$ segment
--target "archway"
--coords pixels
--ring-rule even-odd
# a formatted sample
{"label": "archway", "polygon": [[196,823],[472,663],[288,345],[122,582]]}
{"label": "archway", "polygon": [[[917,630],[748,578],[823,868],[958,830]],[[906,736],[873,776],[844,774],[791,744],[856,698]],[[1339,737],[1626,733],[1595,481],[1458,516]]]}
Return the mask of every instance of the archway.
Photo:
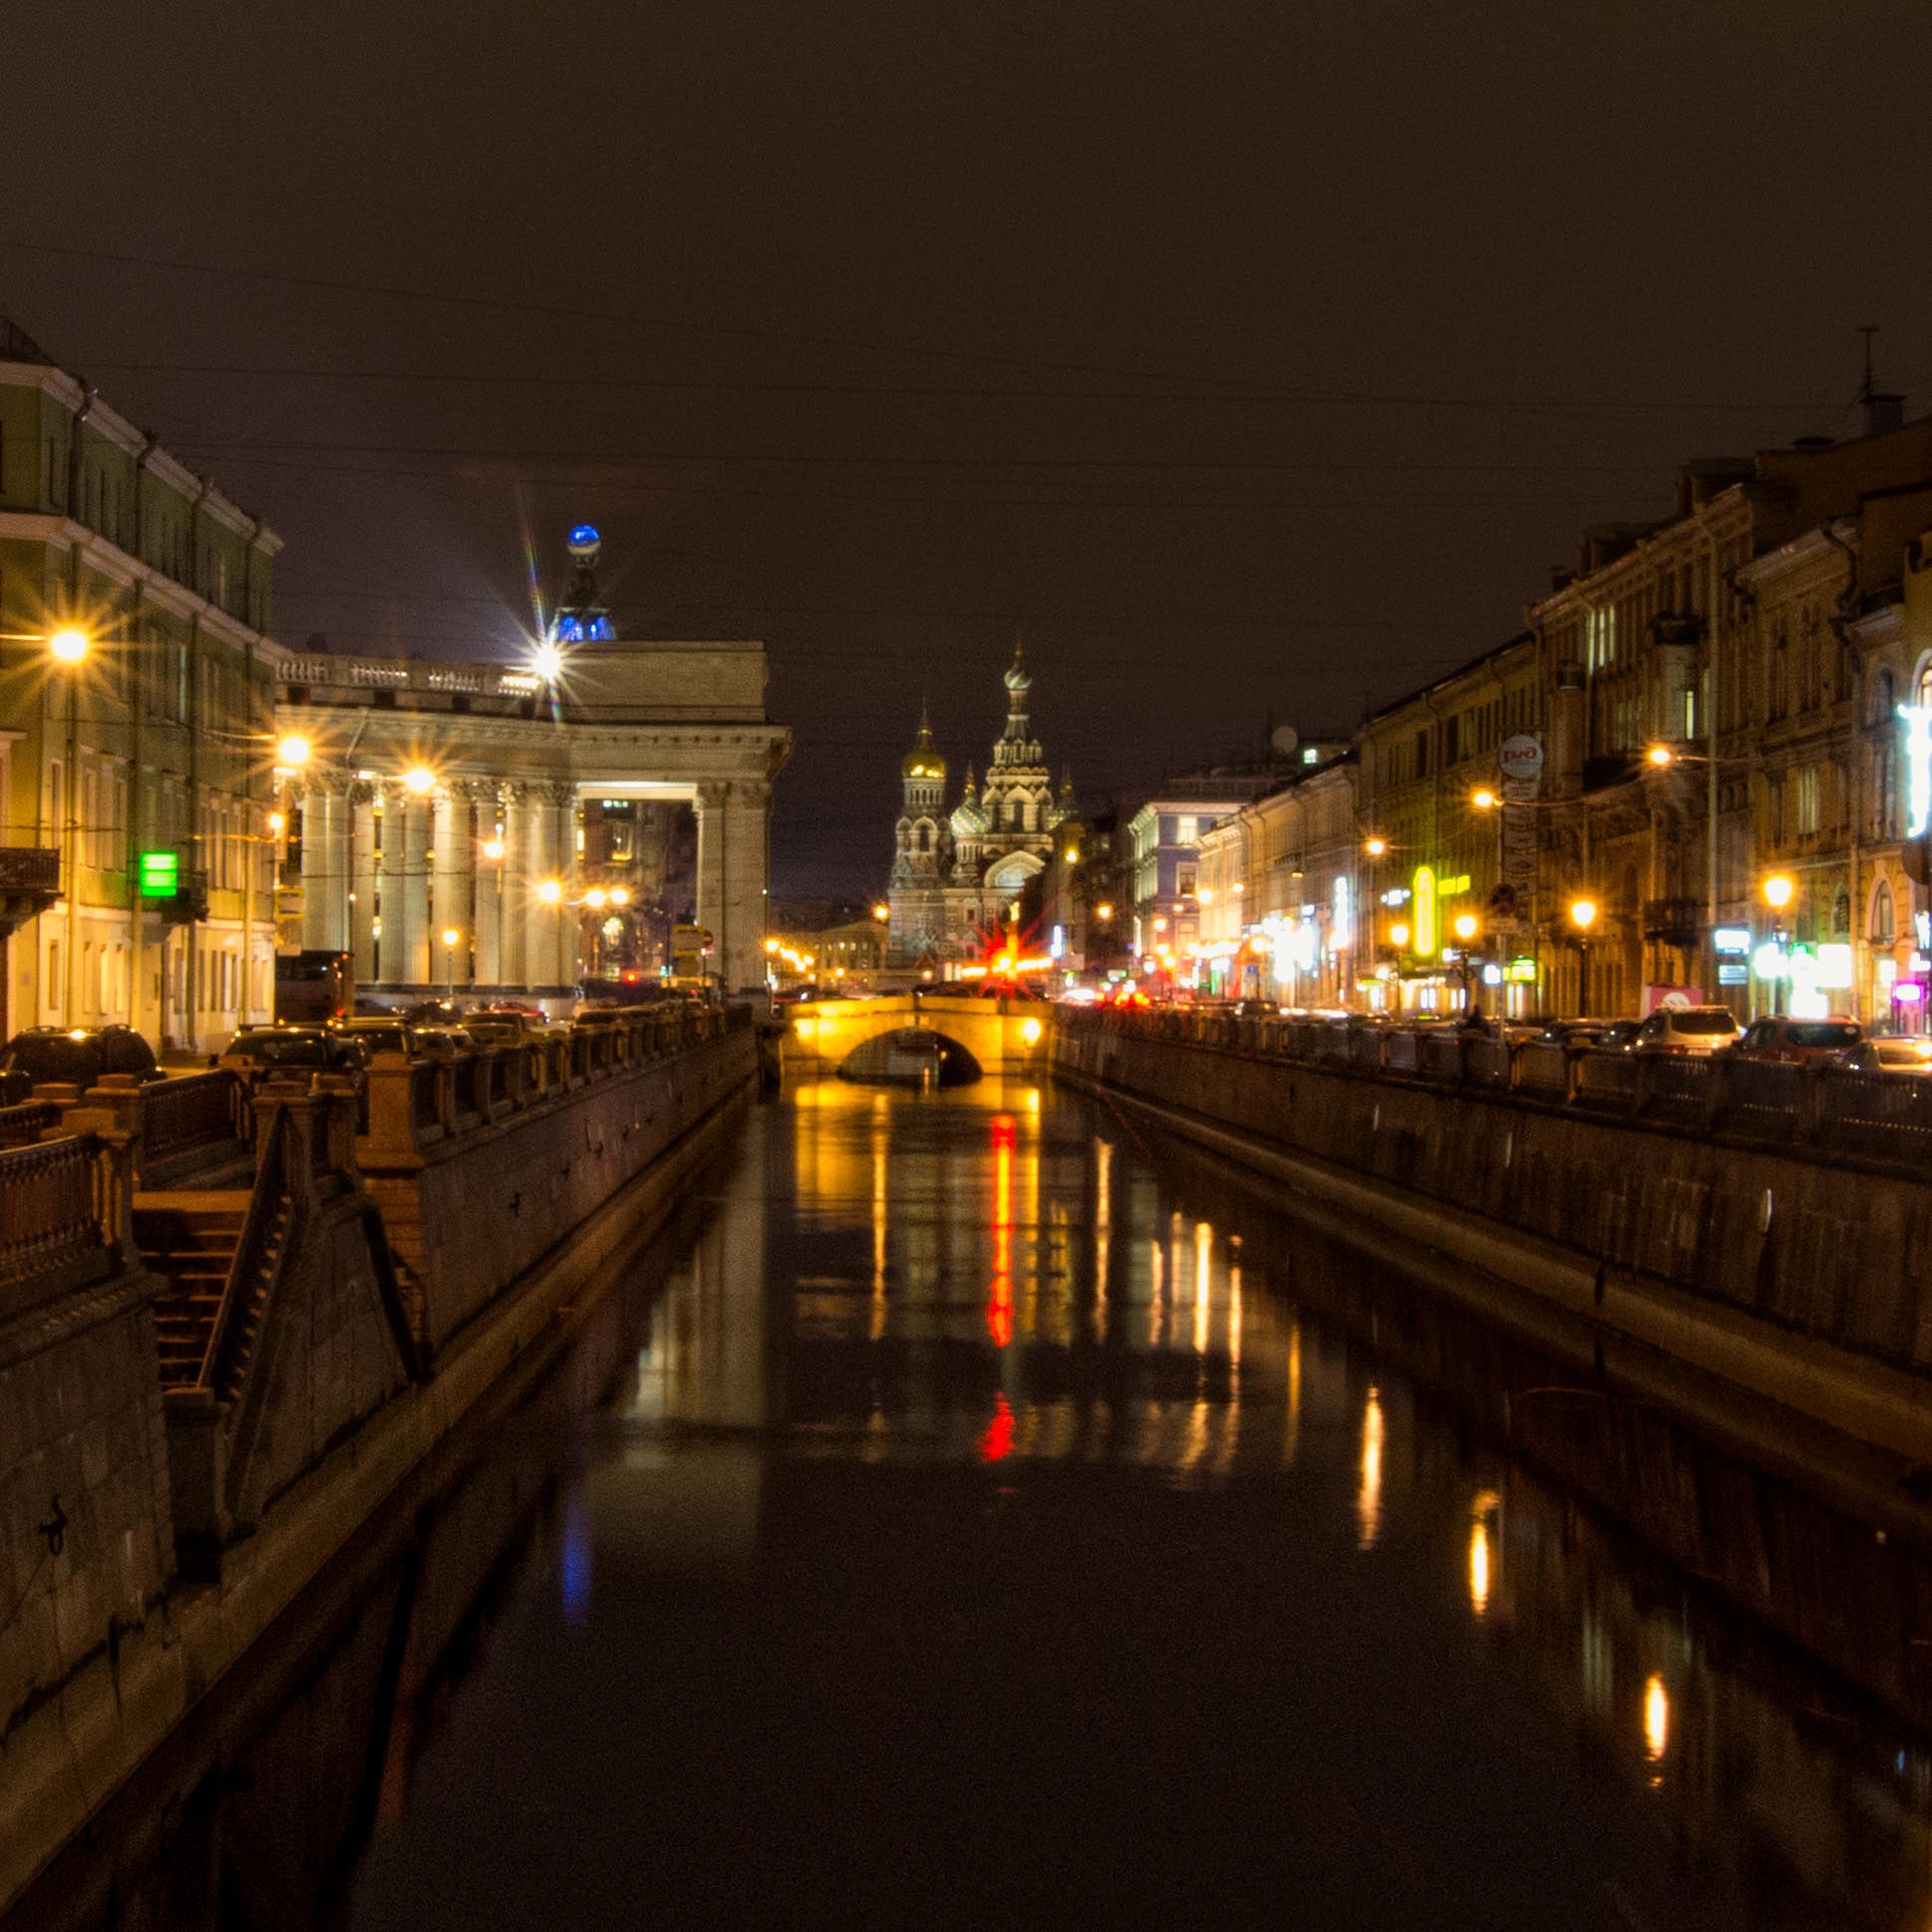
{"label": "archway", "polygon": [[931,1087],[952,1087],[971,1084],[983,1078],[983,1070],[977,1058],[961,1043],[930,1027],[908,1027],[875,1036],[854,1048],[836,1068],[838,1078],[859,1083]]}

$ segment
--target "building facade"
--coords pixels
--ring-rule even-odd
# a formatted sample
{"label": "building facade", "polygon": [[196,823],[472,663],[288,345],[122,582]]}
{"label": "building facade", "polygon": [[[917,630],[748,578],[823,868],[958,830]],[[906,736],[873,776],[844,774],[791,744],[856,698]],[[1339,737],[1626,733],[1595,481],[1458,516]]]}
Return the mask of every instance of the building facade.
{"label": "building facade", "polygon": [[203,1049],[273,1012],[273,699],[284,654],[268,635],[279,536],[179,462],[10,325],[0,322],[0,901],[8,927],[4,1026],[130,1024],[159,1046]]}

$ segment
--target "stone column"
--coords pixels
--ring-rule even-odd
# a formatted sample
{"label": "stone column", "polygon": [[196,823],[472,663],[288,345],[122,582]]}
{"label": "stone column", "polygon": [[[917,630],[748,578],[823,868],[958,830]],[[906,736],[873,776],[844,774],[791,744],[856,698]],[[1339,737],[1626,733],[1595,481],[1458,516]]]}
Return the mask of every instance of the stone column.
{"label": "stone column", "polygon": [[499,983],[517,987],[529,983],[525,963],[526,903],[536,883],[528,871],[531,807],[528,786],[513,782],[502,787],[504,854],[500,864],[498,961]]}
{"label": "stone column", "polygon": [[[431,806],[428,798],[405,792],[403,796],[403,895],[407,912],[404,937],[405,950],[398,953],[399,976],[418,986],[432,982],[435,966],[429,918]],[[389,931],[387,905],[385,909],[385,935]]]}
{"label": "stone column", "polygon": [[374,981],[377,971],[376,941],[373,931],[377,894],[375,788],[366,782],[352,784],[349,794],[349,813],[352,831],[352,854],[349,885],[354,898],[349,907],[350,948],[354,955],[354,974],[359,986]]}
{"label": "stone column", "polygon": [[474,952],[474,979],[480,985],[498,985],[503,979],[500,950],[502,884],[506,866],[504,857],[491,858],[486,850],[498,824],[500,786],[493,780],[473,781],[475,812],[475,867],[473,884],[475,937]]}
{"label": "stone column", "polygon": [[302,801],[301,875],[302,890],[301,943],[303,950],[345,951],[350,948],[352,872],[350,826],[353,805],[339,785],[329,789],[323,780],[304,792]]}
{"label": "stone column", "polygon": [[713,934],[711,965],[728,992],[758,984],[763,976],[771,786],[765,779],[702,783],[697,790],[698,834],[697,922]]}
{"label": "stone column", "polygon": [[721,970],[723,954],[717,949],[723,937],[725,881],[725,822],[731,786],[723,781],[705,781],[695,787],[694,807],[697,823],[697,843],[695,889],[695,922],[713,934],[713,955],[705,963],[708,970]]}
{"label": "stone column", "polygon": [[[439,967],[454,966],[454,983],[462,987],[471,983],[471,957],[477,934],[472,892],[473,877],[472,791],[469,781],[455,780],[440,788],[435,798],[433,846],[434,888],[431,918],[435,933],[435,957]],[[444,929],[455,927],[462,935],[453,955],[448,955],[442,936]]]}
{"label": "stone column", "polygon": [[[575,868],[573,806],[576,794],[573,784],[551,781],[530,786],[531,856],[526,907],[525,970],[528,985],[557,987],[574,985],[575,939],[569,887]],[[565,887],[562,900],[545,900],[539,888],[545,880],[556,880]]]}

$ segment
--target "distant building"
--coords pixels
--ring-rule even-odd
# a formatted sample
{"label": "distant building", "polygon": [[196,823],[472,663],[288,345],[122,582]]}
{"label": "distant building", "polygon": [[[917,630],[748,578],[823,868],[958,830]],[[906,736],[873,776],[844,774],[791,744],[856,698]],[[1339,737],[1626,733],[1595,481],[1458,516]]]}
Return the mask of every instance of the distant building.
{"label": "distant building", "polygon": [[1031,681],[1018,648],[1004,679],[1008,696],[1007,717],[981,789],[969,768],[960,804],[946,812],[947,765],[923,716],[913,748],[902,762],[903,800],[888,893],[890,951],[901,965],[940,964],[974,956],[982,949],[981,935],[1004,925],[1027,885],[1054,857],[1056,828],[1074,811],[1071,779],[1064,779],[1058,793],[1029,723],[1028,703]]}

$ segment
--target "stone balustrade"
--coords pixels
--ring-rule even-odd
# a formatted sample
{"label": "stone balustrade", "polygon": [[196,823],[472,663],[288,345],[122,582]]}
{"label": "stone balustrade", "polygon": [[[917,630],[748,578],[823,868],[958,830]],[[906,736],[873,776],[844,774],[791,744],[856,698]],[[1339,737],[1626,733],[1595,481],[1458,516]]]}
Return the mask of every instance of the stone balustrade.
{"label": "stone balustrade", "polygon": [[1730,1055],[1696,1056],[1602,1051],[1455,1029],[1400,1027],[1379,1023],[1243,1017],[1199,1010],[1063,1009],[1058,1023],[1065,1031],[1174,1041],[1263,1061],[1298,1064],[1613,1117],[1724,1139],[1800,1147],[1821,1160],[1844,1155],[1921,1167],[1932,1144],[1932,1078],[1905,1074],[1871,1074],[1831,1065],[1761,1062]]}

